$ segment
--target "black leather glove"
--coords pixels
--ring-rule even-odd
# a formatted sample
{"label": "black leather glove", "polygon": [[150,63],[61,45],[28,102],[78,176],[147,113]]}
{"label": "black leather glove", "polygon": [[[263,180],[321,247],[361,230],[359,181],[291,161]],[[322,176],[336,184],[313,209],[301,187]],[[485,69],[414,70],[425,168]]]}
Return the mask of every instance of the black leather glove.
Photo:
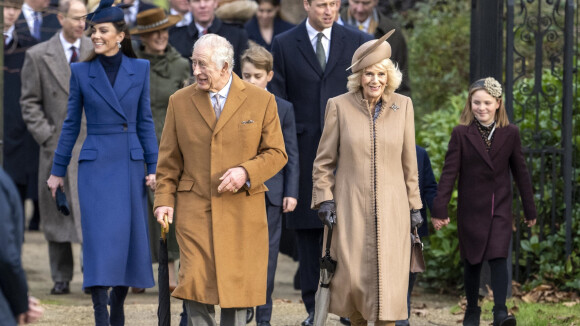
{"label": "black leather glove", "polygon": [[414,209],[410,211],[411,225],[411,230],[422,225],[423,221],[423,219],[421,215],[420,210],[414,210]]}
{"label": "black leather glove", "polygon": [[318,211],[318,216],[322,223],[330,227],[331,225],[336,223],[335,216],[335,202],[332,200],[328,200],[330,201],[326,201],[322,202]]}

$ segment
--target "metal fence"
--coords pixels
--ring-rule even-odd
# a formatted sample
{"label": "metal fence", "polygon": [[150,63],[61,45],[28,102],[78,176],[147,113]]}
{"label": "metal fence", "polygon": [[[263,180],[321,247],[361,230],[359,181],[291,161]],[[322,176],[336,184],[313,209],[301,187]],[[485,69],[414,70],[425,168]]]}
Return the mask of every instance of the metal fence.
{"label": "metal fence", "polygon": [[[575,207],[580,202],[577,189],[577,164],[578,143],[573,139],[573,135],[578,136],[579,123],[577,101],[579,97],[578,48],[579,29],[577,8],[580,0],[507,0],[506,5],[506,33],[505,37],[506,63],[505,81],[506,95],[506,108],[511,121],[520,127],[522,143],[535,190],[535,201],[538,209],[539,241],[565,227],[565,254],[569,256],[573,249],[572,228],[572,219]],[[531,237],[531,230],[522,227],[522,223],[515,223],[514,257],[518,267],[514,271],[514,279],[520,281],[530,278],[531,264],[530,260],[522,264],[526,259],[520,244],[521,239]],[[518,217],[523,215],[519,201],[515,202],[514,209]]]}

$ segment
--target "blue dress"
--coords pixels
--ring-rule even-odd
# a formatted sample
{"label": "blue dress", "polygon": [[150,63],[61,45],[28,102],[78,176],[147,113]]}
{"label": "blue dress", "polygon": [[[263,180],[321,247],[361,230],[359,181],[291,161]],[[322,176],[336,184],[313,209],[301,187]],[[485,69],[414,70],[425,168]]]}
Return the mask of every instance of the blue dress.
{"label": "blue dress", "polygon": [[155,173],[158,149],[150,106],[149,91],[149,61],[130,58],[118,52],[120,64],[113,84],[109,80],[100,59],[72,64],[67,118],[64,122],[52,168],[52,175],[64,176],[71,157],[71,153],[79,132],[83,109],[86,115],[87,135],[79,156],[78,186],[83,238],[84,272],[84,287],[99,286],[128,286],[146,288],[154,286],[153,274],[148,240],[145,175]]}

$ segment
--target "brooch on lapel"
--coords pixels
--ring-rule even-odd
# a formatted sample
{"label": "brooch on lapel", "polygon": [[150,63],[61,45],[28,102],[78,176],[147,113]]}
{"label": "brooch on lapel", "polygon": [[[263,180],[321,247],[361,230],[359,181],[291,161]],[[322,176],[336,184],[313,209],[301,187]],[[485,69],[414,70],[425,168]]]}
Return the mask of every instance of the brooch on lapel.
{"label": "brooch on lapel", "polygon": [[250,124],[255,122],[252,120],[245,120],[247,121],[243,121],[240,123],[245,124]]}
{"label": "brooch on lapel", "polygon": [[396,112],[399,108],[396,104],[393,103],[390,107],[392,110]]}

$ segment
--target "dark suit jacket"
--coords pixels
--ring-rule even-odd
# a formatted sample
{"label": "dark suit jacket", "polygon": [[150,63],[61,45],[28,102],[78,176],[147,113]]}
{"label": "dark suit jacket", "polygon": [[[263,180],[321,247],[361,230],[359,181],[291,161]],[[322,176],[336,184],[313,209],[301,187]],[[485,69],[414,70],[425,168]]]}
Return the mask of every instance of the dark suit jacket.
{"label": "dark suit jacket", "polygon": [[[208,33],[213,33],[221,36],[227,39],[232,45],[234,49],[234,67],[233,71],[241,77],[240,56],[248,47],[248,37],[246,32],[244,29],[237,26],[222,22],[219,18],[215,17],[211,25],[208,30]],[[190,60],[194,43],[195,43],[200,36],[193,20],[187,27],[173,28],[169,29],[169,43],[180,52],[182,56]]]}
{"label": "dark suit jacket", "polygon": [[24,15],[25,14],[21,13],[15,25],[15,30],[18,34],[20,39],[26,42],[35,44],[41,42],[45,41],[51,38],[61,27],[56,14],[44,12],[43,16],[41,28],[41,37],[40,41],[37,40],[32,36]]}
{"label": "dark suit jacket", "polygon": [[289,197],[298,198],[299,173],[298,148],[296,133],[294,111],[292,104],[286,100],[276,97],[276,101],[278,109],[278,114],[283,134],[286,152],[288,156],[288,161],[284,168],[278,172],[275,176],[265,182],[269,190],[266,192],[266,196],[271,204],[277,206],[282,206],[284,197]]}
{"label": "dark suit jacket", "polygon": [[[266,43],[261,34],[259,28],[258,22],[255,16],[245,24],[245,29],[248,35],[249,39],[264,47],[271,52],[271,44]],[[281,17],[276,17],[274,21],[274,27],[273,38],[279,34],[284,32],[296,26],[279,18]]]}
{"label": "dark suit jacket", "polygon": [[324,73],[318,62],[312,45],[308,37],[305,20],[300,24],[275,38],[272,45],[272,50],[274,58],[274,77],[269,86],[272,92],[278,96],[291,102],[295,108],[296,132],[298,137],[300,172],[299,200],[297,208],[287,220],[287,227],[292,228],[303,229],[320,228],[324,227],[317,217],[316,212],[310,209],[310,201],[312,193],[312,167],[323,127],[326,104],[328,99],[347,92],[347,77],[350,73],[346,70],[351,64],[352,57],[357,48],[372,37],[367,34],[334,24],[331,32],[330,53]]}
{"label": "dark suit jacket", "polygon": [[507,257],[512,233],[512,182],[510,176],[510,170],[519,189],[526,219],[531,220],[536,218],[536,211],[533,199],[533,190],[522,151],[518,128],[514,125],[496,129],[490,151],[486,152],[484,143],[475,123],[468,126],[461,125],[454,128],[449,144],[436,196],[433,204],[432,217],[441,218],[448,218],[447,208],[458,174],[458,203],[457,216],[459,243],[462,258],[466,259],[473,265],[489,259]]}
{"label": "dark suit jacket", "polygon": [[423,207],[420,211],[424,222],[418,230],[419,236],[423,237],[428,235],[428,228],[429,222],[427,218],[427,206],[431,212],[433,205],[433,201],[436,195],[437,189],[437,184],[432,169],[429,157],[425,149],[417,145],[416,146],[416,152],[418,164],[419,178],[419,189]]}
{"label": "dark suit jacket", "polygon": [[26,276],[21,264],[21,249],[24,238],[24,230],[23,226],[24,220],[23,212],[21,202],[16,188],[6,173],[0,167],[0,319],[3,325],[16,325],[15,316],[28,311],[28,302]]}
{"label": "dark suit jacket", "polygon": [[21,86],[21,69],[23,65],[26,50],[37,42],[25,38],[21,38],[19,33],[13,33],[14,37],[11,43],[5,48],[4,63],[5,67],[4,74],[4,126],[3,167],[14,182],[20,185],[28,185],[31,191],[27,192],[27,197],[34,199],[38,197],[37,177],[38,173],[39,155],[39,148],[36,142],[28,131],[26,125],[23,120],[20,106]]}

